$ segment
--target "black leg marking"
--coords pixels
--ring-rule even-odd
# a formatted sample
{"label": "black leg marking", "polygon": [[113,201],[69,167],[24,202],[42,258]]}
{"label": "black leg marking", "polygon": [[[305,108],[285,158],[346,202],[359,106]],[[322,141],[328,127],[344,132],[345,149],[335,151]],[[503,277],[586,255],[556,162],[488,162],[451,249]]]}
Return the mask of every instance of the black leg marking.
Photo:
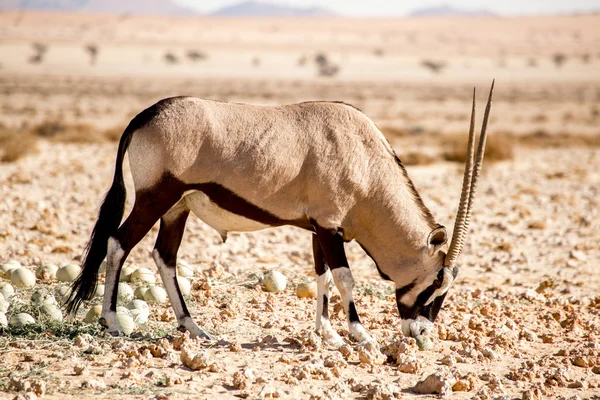
{"label": "black leg marking", "polygon": [[360,323],[360,321],[356,308],[354,301],[350,301],[349,304],[348,315],[349,323]]}
{"label": "black leg marking", "polygon": [[318,276],[322,275],[328,270],[328,266],[325,262],[324,254],[316,234],[314,235],[312,237],[313,252],[313,256],[315,267],[315,271]]}
{"label": "black leg marking", "polygon": [[[187,219],[190,211],[186,209],[180,212],[175,218],[161,218],[159,233],[154,248],[157,252],[168,269],[176,270],[177,255],[183,236]],[[175,289],[181,304],[183,316],[189,317],[190,315],[177,281],[175,272],[173,275]]]}
{"label": "black leg marking", "polygon": [[343,267],[350,268],[345,254],[344,246],[344,242],[342,237],[336,229],[325,229],[315,224],[317,238],[325,260],[332,270]]}
{"label": "black leg marking", "polygon": [[322,314],[323,318],[328,319],[329,319],[328,304],[329,300],[327,296],[327,295],[324,294],[322,297],[323,297],[323,309]]}

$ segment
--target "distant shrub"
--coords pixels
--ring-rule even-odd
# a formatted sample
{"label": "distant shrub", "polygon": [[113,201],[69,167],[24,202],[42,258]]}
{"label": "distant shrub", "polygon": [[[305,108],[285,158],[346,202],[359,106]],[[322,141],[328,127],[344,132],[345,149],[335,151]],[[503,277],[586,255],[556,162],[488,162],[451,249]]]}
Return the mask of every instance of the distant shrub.
{"label": "distant shrub", "polygon": [[383,57],[385,55],[385,51],[381,48],[376,48],[373,50],[373,54],[378,57]]}
{"label": "distant shrub", "polygon": [[85,50],[86,50],[90,58],[90,63],[91,65],[95,65],[96,63],[99,49],[97,45],[93,44],[89,44],[85,46]]}
{"label": "distant shrub", "polygon": [[[487,136],[484,160],[488,162],[496,162],[513,159],[514,155],[515,141],[513,135],[507,135],[495,134]],[[464,163],[466,159],[468,135],[464,134],[455,134],[443,137],[442,141],[443,155],[444,159],[448,161]]]}
{"label": "distant shrub", "polygon": [[207,59],[207,55],[203,52],[196,50],[188,50],[186,54],[187,58],[191,60],[192,62],[196,62]]}
{"label": "distant shrub", "polygon": [[567,61],[567,57],[565,54],[561,53],[555,53],[552,58],[553,61],[556,67],[559,68]]}
{"label": "distant shrub", "polygon": [[29,62],[33,64],[38,64],[42,63],[46,53],[49,47],[45,44],[36,42],[32,43],[33,51],[34,49],[34,54],[30,57]]}
{"label": "distant shrub", "polygon": [[421,66],[431,71],[432,73],[437,74],[441,72],[447,65],[446,62],[442,61],[426,60],[422,60],[421,62]]}
{"label": "distant shrub", "polygon": [[172,53],[171,52],[167,52],[164,56],[164,61],[168,64],[177,64],[179,61],[178,57]]}
{"label": "distant shrub", "polygon": [[252,64],[255,68],[256,67],[260,66],[261,62],[260,58],[257,56],[255,58],[254,56],[252,60]]}
{"label": "distant shrub", "polygon": [[340,67],[330,62],[326,54],[322,53],[318,53],[315,57],[315,63],[317,64],[319,76],[327,77],[331,77],[336,75],[340,72]]}

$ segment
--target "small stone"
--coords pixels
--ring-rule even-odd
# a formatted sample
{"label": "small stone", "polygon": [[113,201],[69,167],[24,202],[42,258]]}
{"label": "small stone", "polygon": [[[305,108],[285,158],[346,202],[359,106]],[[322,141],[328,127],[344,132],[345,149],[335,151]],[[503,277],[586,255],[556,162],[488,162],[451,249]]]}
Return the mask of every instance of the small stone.
{"label": "small stone", "polygon": [[102,391],[106,390],[107,386],[106,385],[103,381],[97,380],[87,380],[82,383],[81,388]]}
{"label": "small stone", "polygon": [[271,271],[266,273],[263,280],[264,287],[266,291],[273,293],[277,293],[281,292],[285,290],[287,285],[287,278],[281,272],[277,271]]}
{"label": "small stone", "polygon": [[452,388],[456,382],[455,378],[447,370],[442,370],[428,376],[423,380],[417,383],[414,388],[415,393],[422,394],[439,394],[446,397],[452,393]]}
{"label": "small stone", "polygon": [[209,364],[208,353],[205,351],[199,354],[194,354],[190,348],[185,344],[181,349],[180,359],[183,365],[193,370],[198,370],[207,368]]}
{"label": "small stone", "polygon": [[430,337],[423,335],[419,335],[414,338],[418,347],[421,351],[428,351],[433,349],[434,347],[433,343]]}
{"label": "small stone", "polygon": [[298,298],[310,298],[315,299],[317,296],[317,284],[313,282],[309,282],[311,283],[301,283],[297,286],[296,290],[296,294]]}
{"label": "small stone", "polygon": [[75,365],[74,368],[74,372],[76,376],[80,376],[87,375],[90,373],[85,365]]}

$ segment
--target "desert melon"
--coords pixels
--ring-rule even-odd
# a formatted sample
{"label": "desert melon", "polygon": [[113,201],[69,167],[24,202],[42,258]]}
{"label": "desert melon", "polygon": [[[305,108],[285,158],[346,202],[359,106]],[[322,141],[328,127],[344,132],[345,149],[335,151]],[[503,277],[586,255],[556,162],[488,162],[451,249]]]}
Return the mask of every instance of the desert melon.
{"label": "desert melon", "polygon": [[162,287],[154,286],[149,287],[144,296],[144,300],[150,303],[161,304],[166,303],[167,297],[166,291]]}
{"label": "desert melon", "polygon": [[152,284],[156,283],[156,279],[153,272],[151,270],[142,267],[137,269],[131,274],[130,279],[131,282],[137,282],[148,283]]}
{"label": "desert melon", "polygon": [[9,321],[9,326],[14,327],[22,327],[26,325],[33,324],[35,324],[35,319],[30,314],[24,313],[20,313],[12,316],[11,317]]}
{"label": "desert melon", "polygon": [[269,292],[276,293],[284,291],[286,288],[287,282],[287,278],[281,272],[277,271],[271,271],[266,273],[264,277],[263,282],[265,289]]}
{"label": "desert melon", "polygon": [[32,272],[25,268],[21,267],[11,272],[11,282],[17,287],[31,287],[35,286],[36,280],[35,276]]}
{"label": "desert melon", "polygon": [[51,264],[44,264],[46,265],[39,266],[36,270],[36,278],[43,281],[55,280],[58,269],[57,265]]}
{"label": "desert melon", "polygon": [[81,272],[80,266],[73,264],[68,264],[58,269],[56,273],[56,277],[58,281],[65,282],[73,282],[78,277]]}

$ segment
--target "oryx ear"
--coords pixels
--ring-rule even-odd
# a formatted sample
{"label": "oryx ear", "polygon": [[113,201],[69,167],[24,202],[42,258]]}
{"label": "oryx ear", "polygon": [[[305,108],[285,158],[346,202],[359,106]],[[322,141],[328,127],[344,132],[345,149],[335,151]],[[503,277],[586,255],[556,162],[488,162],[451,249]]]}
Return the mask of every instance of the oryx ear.
{"label": "oryx ear", "polygon": [[428,235],[427,244],[430,256],[432,256],[438,251],[446,244],[448,239],[447,233],[445,227],[440,225],[436,228]]}

